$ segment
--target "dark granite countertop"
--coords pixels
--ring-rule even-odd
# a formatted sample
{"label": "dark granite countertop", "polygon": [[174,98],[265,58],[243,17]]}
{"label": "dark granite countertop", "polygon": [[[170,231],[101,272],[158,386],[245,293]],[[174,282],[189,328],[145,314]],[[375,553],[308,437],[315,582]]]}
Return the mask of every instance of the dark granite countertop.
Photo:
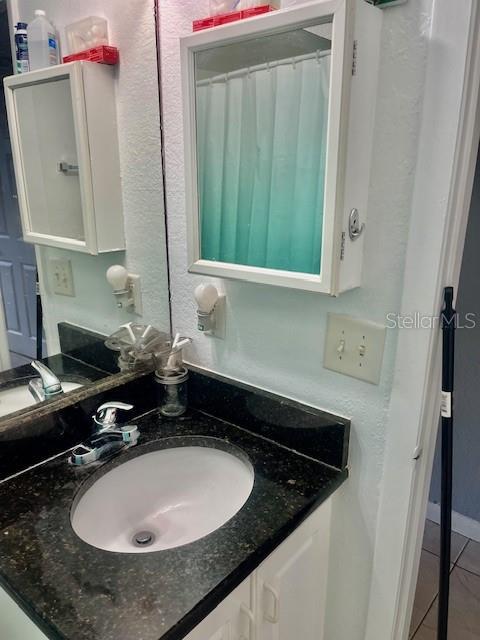
{"label": "dark granite countertop", "polygon": [[[66,354],[60,353],[47,357],[40,360],[48,367],[60,378],[65,380],[79,378],[85,382],[93,382],[101,379],[110,374],[99,368],[81,361]],[[34,377],[38,377],[38,373],[29,364],[25,364],[17,367],[0,372],[0,387],[17,381],[21,379],[28,379]]]}
{"label": "dark granite countertop", "polygon": [[[140,444],[111,461],[84,467],[70,467],[63,455],[0,483],[0,582],[50,638],[65,640],[176,640],[182,638],[257,567],[299,524],[347,478],[346,467],[336,468],[274,442],[264,435],[258,435],[197,410],[175,420],[163,418],[154,410],[136,421],[141,432]],[[240,511],[222,527],[203,538],[179,548],[144,554],[116,554],[91,547],[76,536],[70,524],[70,509],[77,493],[89,486],[98,475],[131,458],[156,449],[192,444],[242,450],[254,467],[255,481],[251,495]]]}

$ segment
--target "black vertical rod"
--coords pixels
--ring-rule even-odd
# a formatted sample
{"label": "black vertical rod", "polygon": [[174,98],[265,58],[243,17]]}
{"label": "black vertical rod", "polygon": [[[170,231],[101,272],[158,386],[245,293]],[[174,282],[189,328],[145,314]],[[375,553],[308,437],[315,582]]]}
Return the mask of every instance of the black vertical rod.
{"label": "black vertical rod", "polygon": [[452,402],[454,379],[454,351],[456,320],[456,313],[453,307],[453,287],[445,287],[444,292],[444,308],[442,314],[442,341],[443,345],[442,362],[442,413],[441,470],[441,517],[439,591],[438,621],[437,640],[447,640],[448,634],[451,540],[452,502],[453,433],[453,411]]}
{"label": "black vertical rod", "polygon": [[36,359],[41,360],[43,355],[42,350],[43,352],[42,344],[43,346],[43,311],[38,278],[38,272],[37,270],[36,281]]}

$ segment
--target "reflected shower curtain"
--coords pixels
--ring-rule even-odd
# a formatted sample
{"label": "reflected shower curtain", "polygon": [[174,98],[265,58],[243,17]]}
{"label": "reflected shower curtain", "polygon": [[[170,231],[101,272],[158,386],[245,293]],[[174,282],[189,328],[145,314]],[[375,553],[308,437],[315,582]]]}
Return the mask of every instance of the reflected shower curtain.
{"label": "reflected shower curtain", "polygon": [[314,55],[291,61],[228,74],[197,83],[197,137],[201,234],[201,259],[317,274],[320,270],[324,191],[330,55]]}

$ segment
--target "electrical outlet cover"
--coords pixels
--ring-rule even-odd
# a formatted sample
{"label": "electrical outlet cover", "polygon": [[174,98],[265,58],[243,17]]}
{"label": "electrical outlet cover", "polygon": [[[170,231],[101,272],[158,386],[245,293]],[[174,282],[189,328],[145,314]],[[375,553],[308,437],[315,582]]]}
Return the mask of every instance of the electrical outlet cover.
{"label": "electrical outlet cover", "polygon": [[75,297],[72,268],[70,260],[65,258],[50,258],[49,263],[49,267],[53,292],[56,294],[66,296]]}
{"label": "electrical outlet cover", "polygon": [[343,374],[375,384],[379,384],[382,364],[386,332],[386,327],[379,324],[345,315],[333,314],[328,314],[328,323],[325,346],[324,367]]}

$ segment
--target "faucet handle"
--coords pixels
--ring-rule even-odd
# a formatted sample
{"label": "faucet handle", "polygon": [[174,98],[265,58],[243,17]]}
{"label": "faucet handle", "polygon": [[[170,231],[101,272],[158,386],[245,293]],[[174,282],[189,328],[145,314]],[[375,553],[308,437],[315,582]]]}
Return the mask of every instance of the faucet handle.
{"label": "faucet handle", "polygon": [[126,425],[119,428],[122,434],[123,442],[127,444],[136,444],[138,440],[140,434],[137,426],[135,425]]}
{"label": "faucet handle", "polygon": [[95,423],[103,429],[108,428],[116,424],[118,410],[123,410],[127,411],[133,409],[133,405],[121,402],[111,401],[113,402],[107,402],[99,406],[93,418]]}

